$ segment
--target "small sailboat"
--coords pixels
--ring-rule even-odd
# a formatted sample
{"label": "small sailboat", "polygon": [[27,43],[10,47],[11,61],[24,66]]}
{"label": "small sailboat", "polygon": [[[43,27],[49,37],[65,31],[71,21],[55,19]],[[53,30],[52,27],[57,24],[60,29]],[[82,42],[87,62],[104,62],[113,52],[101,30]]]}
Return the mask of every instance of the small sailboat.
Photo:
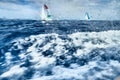
{"label": "small sailboat", "polygon": [[42,23],[45,23],[52,20],[52,17],[49,10],[48,6],[45,4],[42,6],[41,13],[41,17]]}
{"label": "small sailboat", "polygon": [[85,18],[86,20],[90,20],[90,17],[87,11],[85,14]]}

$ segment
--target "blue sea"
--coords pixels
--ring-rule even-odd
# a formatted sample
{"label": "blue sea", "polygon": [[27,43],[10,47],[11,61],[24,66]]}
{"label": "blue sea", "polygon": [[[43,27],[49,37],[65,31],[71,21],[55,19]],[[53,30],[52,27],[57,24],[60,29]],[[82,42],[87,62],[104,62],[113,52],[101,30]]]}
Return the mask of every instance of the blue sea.
{"label": "blue sea", "polygon": [[0,19],[0,80],[120,80],[120,21],[108,21],[100,20],[102,21],[96,20],[98,21],[92,20],[88,21],[80,20],[60,20],[56,21],[56,20],[49,22],[43,24],[41,21],[37,20],[4,20]]}

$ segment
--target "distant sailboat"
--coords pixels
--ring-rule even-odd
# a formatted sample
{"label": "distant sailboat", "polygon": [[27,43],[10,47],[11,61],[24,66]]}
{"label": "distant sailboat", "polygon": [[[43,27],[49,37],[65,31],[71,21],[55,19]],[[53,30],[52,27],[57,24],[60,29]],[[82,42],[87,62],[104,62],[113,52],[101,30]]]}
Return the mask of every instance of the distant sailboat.
{"label": "distant sailboat", "polygon": [[85,16],[86,21],[87,20],[90,20],[90,17],[88,13],[86,11]]}
{"label": "distant sailboat", "polygon": [[41,12],[41,17],[42,23],[44,23],[48,21],[51,21],[52,19],[52,17],[49,11],[49,9],[47,5],[45,3],[42,7]]}

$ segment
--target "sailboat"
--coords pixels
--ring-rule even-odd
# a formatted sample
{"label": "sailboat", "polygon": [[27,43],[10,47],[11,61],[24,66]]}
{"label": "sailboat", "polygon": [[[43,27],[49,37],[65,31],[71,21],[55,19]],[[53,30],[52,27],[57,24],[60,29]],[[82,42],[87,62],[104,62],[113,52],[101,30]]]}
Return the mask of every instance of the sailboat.
{"label": "sailboat", "polygon": [[85,14],[85,18],[86,20],[90,20],[90,17],[87,11]]}
{"label": "sailboat", "polygon": [[52,20],[52,17],[49,10],[48,6],[45,4],[42,6],[41,13],[41,17],[42,23],[45,23]]}

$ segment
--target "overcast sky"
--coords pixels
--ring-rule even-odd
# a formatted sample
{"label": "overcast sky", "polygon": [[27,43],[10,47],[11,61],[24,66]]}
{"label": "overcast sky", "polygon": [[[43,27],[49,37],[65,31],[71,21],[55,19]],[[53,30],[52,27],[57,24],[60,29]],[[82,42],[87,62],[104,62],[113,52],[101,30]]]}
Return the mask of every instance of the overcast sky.
{"label": "overcast sky", "polygon": [[41,7],[43,4],[47,4],[49,6],[51,14],[53,15],[54,19],[71,19],[84,20],[85,18],[85,13],[88,12],[92,20],[120,20],[120,0],[0,0],[0,18],[19,19],[40,19],[40,15]]}

